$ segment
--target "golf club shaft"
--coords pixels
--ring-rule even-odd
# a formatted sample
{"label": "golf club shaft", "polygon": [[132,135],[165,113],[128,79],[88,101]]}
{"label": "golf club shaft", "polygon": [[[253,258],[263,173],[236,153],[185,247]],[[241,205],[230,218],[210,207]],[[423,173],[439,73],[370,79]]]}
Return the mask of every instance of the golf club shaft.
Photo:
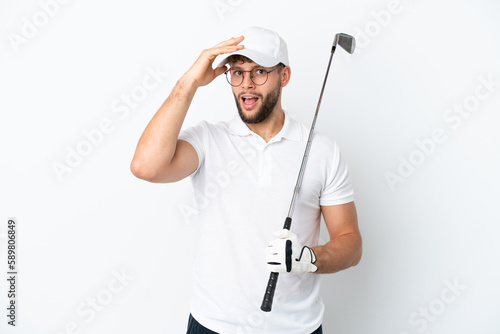
{"label": "golf club shaft", "polygon": [[[307,144],[302,161],[299,173],[295,187],[287,218],[286,219],[283,228],[289,230],[291,226],[293,211],[294,211],[296,198],[300,189],[312,141],[313,134],[319,110],[328,75],[334,52],[335,52],[335,43],[332,48],[330,57],[322,88],[310,131]],[[265,312],[271,311],[275,291],[279,273],[271,272],[262,304],[261,305],[261,310]]]}
{"label": "golf club shaft", "polygon": [[[323,94],[327,80],[332,60],[335,49],[335,45],[332,50],[324,80],[319,99],[313,120],[309,134],[308,140],[305,151],[302,161],[294,192],[288,213],[288,217],[292,218],[295,206],[296,198],[299,192],[302,182],[303,177],[308,159],[314,130],[322,99]],[[289,229],[289,228],[283,227]]]}

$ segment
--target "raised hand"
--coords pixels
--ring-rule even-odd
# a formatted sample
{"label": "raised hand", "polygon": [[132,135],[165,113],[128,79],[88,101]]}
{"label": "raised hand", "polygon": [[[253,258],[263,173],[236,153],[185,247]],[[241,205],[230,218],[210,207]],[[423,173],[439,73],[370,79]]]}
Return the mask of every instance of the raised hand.
{"label": "raised hand", "polygon": [[227,70],[227,66],[218,67],[214,69],[212,68],[215,58],[219,55],[233,52],[244,48],[244,45],[236,45],[242,41],[245,37],[241,36],[240,37],[232,38],[222,42],[209,49],[204,49],[196,61],[186,73],[183,77],[190,79],[198,87],[204,86],[210,83],[218,76],[222,74]]}

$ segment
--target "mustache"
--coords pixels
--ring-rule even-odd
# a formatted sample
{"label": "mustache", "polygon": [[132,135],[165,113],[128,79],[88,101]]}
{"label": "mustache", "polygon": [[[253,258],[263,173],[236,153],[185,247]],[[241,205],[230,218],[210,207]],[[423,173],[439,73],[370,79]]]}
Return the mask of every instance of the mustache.
{"label": "mustache", "polygon": [[259,97],[259,98],[263,98],[263,95],[259,93],[253,92],[242,92],[238,94],[238,99],[241,99],[241,96],[247,94],[253,95]]}

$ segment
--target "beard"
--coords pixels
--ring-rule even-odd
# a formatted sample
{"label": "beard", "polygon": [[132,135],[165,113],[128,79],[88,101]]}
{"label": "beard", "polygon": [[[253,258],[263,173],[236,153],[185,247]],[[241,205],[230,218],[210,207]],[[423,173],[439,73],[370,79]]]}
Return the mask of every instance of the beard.
{"label": "beard", "polygon": [[251,93],[259,97],[262,102],[261,106],[252,117],[248,117],[243,113],[243,109],[241,105],[241,95],[245,94],[247,93],[240,93],[237,98],[233,92],[239,115],[243,122],[249,124],[254,124],[259,123],[263,121],[268,118],[273,111],[279,99],[280,95],[280,83],[264,98],[263,95],[255,93]]}

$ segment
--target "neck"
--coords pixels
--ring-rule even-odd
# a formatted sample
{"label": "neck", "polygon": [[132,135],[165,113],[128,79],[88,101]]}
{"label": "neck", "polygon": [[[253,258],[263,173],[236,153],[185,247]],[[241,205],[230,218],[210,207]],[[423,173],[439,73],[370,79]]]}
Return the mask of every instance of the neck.
{"label": "neck", "polygon": [[263,121],[259,123],[251,124],[245,123],[249,128],[251,130],[257,134],[264,139],[266,143],[270,141],[282,128],[284,124],[285,117],[282,107],[277,105],[271,114]]}

